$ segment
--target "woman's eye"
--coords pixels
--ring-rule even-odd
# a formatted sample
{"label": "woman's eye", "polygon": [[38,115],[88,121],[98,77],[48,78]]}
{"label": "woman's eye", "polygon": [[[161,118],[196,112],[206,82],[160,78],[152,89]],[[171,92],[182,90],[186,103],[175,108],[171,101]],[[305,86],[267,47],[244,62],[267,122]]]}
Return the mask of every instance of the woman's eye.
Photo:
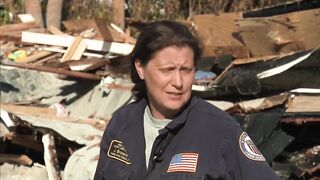
{"label": "woman's eye", "polygon": [[187,73],[191,73],[193,70],[193,68],[182,68],[181,71]]}
{"label": "woman's eye", "polygon": [[175,68],[162,68],[164,69],[160,69],[160,71],[166,73],[171,72],[175,70]]}

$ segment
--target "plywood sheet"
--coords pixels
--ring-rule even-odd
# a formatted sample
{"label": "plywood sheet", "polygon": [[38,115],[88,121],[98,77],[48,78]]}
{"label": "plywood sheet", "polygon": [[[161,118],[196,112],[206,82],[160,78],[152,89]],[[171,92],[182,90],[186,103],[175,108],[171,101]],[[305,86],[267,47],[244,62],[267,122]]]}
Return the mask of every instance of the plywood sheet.
{"label": "plywood sheet", "polygon": [[295,96],[290,102],[286,111],[287,112],[291,113],[306,112],[320,112],[320,96]]}

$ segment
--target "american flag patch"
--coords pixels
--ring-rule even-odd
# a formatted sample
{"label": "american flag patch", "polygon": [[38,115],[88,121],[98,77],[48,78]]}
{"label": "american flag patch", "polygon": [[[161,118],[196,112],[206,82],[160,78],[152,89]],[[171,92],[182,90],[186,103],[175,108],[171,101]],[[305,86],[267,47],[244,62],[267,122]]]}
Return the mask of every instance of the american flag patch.
{"label": "american flag patch", "polygon": [[198,154],[196,153],[181,153],[173,156],[173,157],[168,168],[167,172],[196,172],[197,163],[198,159]]}

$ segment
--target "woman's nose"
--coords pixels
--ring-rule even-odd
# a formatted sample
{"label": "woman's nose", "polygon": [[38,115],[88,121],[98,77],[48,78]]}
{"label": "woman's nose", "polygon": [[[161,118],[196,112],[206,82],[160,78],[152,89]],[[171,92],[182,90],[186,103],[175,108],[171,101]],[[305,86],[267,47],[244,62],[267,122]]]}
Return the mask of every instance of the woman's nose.
{"label": "woman's nose", "polygon": [[183,82],[182,78],[183,78],[180,71],[178,70],[177,70],[172,74],[171,83],[172,85],[177,88],[182,88]]}

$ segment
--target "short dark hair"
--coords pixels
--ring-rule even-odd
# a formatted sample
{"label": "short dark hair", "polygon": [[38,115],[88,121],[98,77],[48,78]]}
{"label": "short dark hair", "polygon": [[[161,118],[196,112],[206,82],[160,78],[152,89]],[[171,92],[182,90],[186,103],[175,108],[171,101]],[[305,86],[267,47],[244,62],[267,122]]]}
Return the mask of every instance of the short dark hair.
{"label": "short dark hair", "polygon": [[165,20],[153,22],[146,26],[139,36],[137,40],[136,44],[131,54],[131,80],[135,84],[132,90],[132,92],[136,98],[136,99],[147,98],[146,90],[146,86],[144,80],[140,79],[135,67],[135,63],[138,59],[142,65],[146,65],[153,57],[155,53],[169,46],[174,45],[179,47],[188,46],[193,50],[194,54],[194,63],[196,66],[196,63],[201,56],[201,50],[197,37],[193,36],[189,29],[185,26],[177,22]]}

